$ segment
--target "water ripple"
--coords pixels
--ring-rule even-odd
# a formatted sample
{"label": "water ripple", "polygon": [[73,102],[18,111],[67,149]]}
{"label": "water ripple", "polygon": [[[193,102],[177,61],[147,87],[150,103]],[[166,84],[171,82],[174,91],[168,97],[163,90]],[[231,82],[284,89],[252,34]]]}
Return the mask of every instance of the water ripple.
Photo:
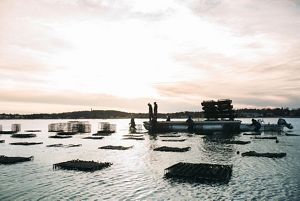
{"label": "water ripple", "polygon": [[[118,132],[99,141],[83,141],[79,135],[67,140],[50,139],[47,130],[48,124],[54,122],[47,120],[15,120],[14,123],[21,123],[23,127],[27,129],[33,125],[38,129],[44,130],[38,136],[37,141],[43,141],[44,145],[28,147],[12,146],[6,144],[15,140],[7,136],[0,136],[8,142],[0,145],[0,154],[14,156],[35,156],[34,161],[11,165],[0,165],[0,200],[295,200],[299,198],[300,175],[299,171],[300,163],[300,137],[294,137],[282,135],[278,136],[279,142],[265,140],[253,140],[248,136],[238,135],[233,138],[240,140],[250,140],[251,144],[243,145],[228,145],[203,140],[202,136],[197,135],[191,136],[181,133],[182,137],[188,139],[183,142],[162,142],[159,138],[155,138],[145,135],[145,141],[125,141],[121,139],[123,134],[128,134],[127,128],[129,120],[110,120],[118,126]],[[181,182],[177,180],[170,180],[163,177],[164,169],[180,161],[197,163],[201,162],[212,163],[233,164],[233,172],[232,177],[228,184],[202,184],[190,182]],[[51,166],[55,163],[79,158],[85,160],[106,161],[114,163],[111,167],[98,171],[90,173],[73,171],[53,170]],[[243,152],[251,150],[262,152],[287,152],[287,157],[278,159],[243,157],[236,151]],[[153,147],[164,146],[191,146],[191,151],[184,153],[154,152]],[[135,146],[131,149],[125,151],[103,150],[97,148],[108,144],[128,146]],[[61,148],[47,148],[45,145],[55,143],[82,144],[82,147],[65,149]],[[296,127],[295,133],[300,133],[300,119],[294,119],[292,123]],[[93,126],[100,120],[90,120]],[[2,121],[8,125],[12,121]]]}

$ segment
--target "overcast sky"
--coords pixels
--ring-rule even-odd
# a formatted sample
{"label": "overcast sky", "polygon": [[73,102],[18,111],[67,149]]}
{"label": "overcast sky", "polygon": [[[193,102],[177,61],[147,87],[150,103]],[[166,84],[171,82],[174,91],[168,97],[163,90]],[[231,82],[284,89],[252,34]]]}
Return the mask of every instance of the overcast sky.
{"label": "overcast sky", "polygon": [[73,111],[95,109],[113,109],[132,112],[147,112],[147,102],[158,101],[160,112],[171,112],[187,110],[194,111],[202,110],[200,103],[204,100],[228,98],[232,99],[235,108],[248,107],[285,107],[296,108],[300,107],[300,1],[286,0],[128,0],[121,1],[111,0],[0,0],[0,113],[31,113]]}

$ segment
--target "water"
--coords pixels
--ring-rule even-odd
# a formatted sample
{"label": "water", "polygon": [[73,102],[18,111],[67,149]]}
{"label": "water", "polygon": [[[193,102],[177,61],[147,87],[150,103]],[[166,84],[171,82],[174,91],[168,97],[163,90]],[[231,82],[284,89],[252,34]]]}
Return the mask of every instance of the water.
{"label": "water", "polygon": [[[292,136],[278,135],[279,143],[272,140],[253,140],[248,136],[238,135],[234,137],[239,140],[251,140],[251,144],[243,145],[227,145],[204,141],[201,135],[189,136],[183,133],[181,138],[187,138],[185,142],[162,142],[160,137],[152,137],[145,133],[145,141],[122,140],[122,135],[128,134],[128,127],[129,119],[121,120],[105,120],[117,124],[117,132],[111,136],[106,137],[102,140],[95,140],[81,139],[91,134],[77,135],[69,139],[53,139],[47,137],[54,134],[47,132],[49,123],[64,122],[68,120],[0,120],[4,130],[9,130],[12,123],[20,123],[23,131],[29,129],[41,129],[42,133],[37,133],[37,137],[29,139],[18,139],[12,138],[8,135],[1,135],[0,139],[6,139],[5,144],[0,144],[0,155],[15,156],[34,156],[34,161],[10,165],[0,165],[0,200],[299,200],[300,174],[300,137]],[[192,162],[196,163],[203,162],[225,164],[233,164],[233,174],[228,184],[205,184],[164,179],[164,169],[178,162]],[[52,164],[74,159],[90,160],[114,163],[111,167],[91,173],[73,171],[57,170],[52,169]],[[276,159],[249,157],[242,157],[235,152],[241,152],[253,150],[260,152],[287,152],[287,157]],[[151,150],[155,147],[164,145],[184,147],[190,145],[191,151],[182,153],[156,152]],[[98,146],[113,145],[134,146],[133,148],[125,151],[113,150],[99,150]],[[45,142],[41,145],[27,146],[19,146],[9,145],[9,142],[26,141]],[[82,144],[82,147],[64,148],[45,147],[47,145],[56,143],[71,144]],[[286,119],[295,126],[292,133],[300,135],[300,119]],[[103,120],[89,120],[92,125],[92,133],[96,132],[99,122]],[[276,122],[278,119],[265,119],[265,122]],[[243,122],[250,122],[250,119],[243,119]],[[143,120],[136,120],[136,123],[142,123]]]}

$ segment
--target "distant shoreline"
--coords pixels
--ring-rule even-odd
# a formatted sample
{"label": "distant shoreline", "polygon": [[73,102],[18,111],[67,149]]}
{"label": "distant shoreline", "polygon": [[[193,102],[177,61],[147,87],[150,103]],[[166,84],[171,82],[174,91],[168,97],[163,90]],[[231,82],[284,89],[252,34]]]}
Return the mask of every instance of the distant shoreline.
{"label": "distant shoreline", "polygon": [[[29,114],[6,114],[4,113],[0,114],[0,120],[11,119],[122,119],[135,118],[148,119],[148,113],[130,113],[121,111],[111,110],[93,110],[91,111],[79,111],[59,113],[51,113]],[[265,109],[240,109],[234,110],[237,118],[276,118],[280,117],[287,118],[300,118],[300,108],[296,109],[282,108],[277,108],[271,109],[267,108]],[[202,111],[198,111],[194,112],[190,111],[183,111],[185,112],[165,113],[159,113],[157,117],[163,119],[170,115],[171,120],[173,118],[178,119],[182,118],[183,119],[189,117],[187,116],[191,116],[194,118],[204,118],[204,115]]]}

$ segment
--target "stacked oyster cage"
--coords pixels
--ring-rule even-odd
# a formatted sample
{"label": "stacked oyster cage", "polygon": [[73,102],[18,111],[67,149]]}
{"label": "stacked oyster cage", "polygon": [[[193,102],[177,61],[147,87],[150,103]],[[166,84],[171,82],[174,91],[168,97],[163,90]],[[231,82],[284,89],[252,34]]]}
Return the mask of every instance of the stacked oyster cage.
{"label": "stacked oyster cage", "polygon": [[116,132],[116,124],[112,124],[108,122],[100,122],[98,125],[98,133],[105,132],[113,133]]}
{"label": "stacked oyster cage", "polygon": [[232,101],[233,100],[225,99],[223,100],[213,101],[203,101],[201,104],[204,111],[204,115],[207,120],[216,120],[219,118],[223,119],[222,120],[226,119],[230,120],[234,120],[235,114],[233,110]]}
{"label": "stacked oyster cage", "polygon": [[21,124],[13,124],[12,123],[11,128],[12,131],[17,133],[17,132],[21,131]]}
{"label": "stacked oyster cage", "polygon": [[91,123],[90,125],[88,121],[69,121],[65,123],[53,123],[48,125],[48,131],[51,132],[68,132],[83,133],[87,133],[91,132]]}

